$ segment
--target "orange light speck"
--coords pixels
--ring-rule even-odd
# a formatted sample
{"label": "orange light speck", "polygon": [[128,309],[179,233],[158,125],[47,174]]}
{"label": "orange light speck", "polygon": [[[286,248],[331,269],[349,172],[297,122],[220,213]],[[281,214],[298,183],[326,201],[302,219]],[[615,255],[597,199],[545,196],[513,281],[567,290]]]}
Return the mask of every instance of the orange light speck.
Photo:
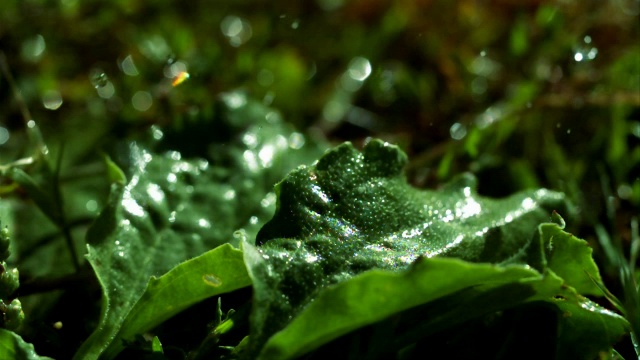
{"label": "orange light speck", "polygon": [[175,87],[181,84],[189,78],[189,73],[185,71],[181,71],[173,80],[172,82],[172,86]]}

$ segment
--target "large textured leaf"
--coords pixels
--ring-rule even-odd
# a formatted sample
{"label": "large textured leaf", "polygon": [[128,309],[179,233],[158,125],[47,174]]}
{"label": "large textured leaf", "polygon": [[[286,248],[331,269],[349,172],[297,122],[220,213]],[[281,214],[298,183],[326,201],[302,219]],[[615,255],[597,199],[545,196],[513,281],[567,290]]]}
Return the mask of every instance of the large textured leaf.
{"label": "large textured leaf", "polygon": [[469,175],[461,177],[438,191],[423,191],[410,187],[401,173],[407,157],[396,147],[373,139],[360,153],[347,143],[329,151],[314,166],[298,168],[276,186],[278,201],[275,217],[259,231],[257,243],[262,245],[260,251],[267,262],[258,261],[257,257],[247,257],[255,288],[252,340],[255,348],[259,348],[267,338],[284,327],[316,294],[319,289],[372,268],[391,269],[404,268],[420,257],[448,256],[475,262],[506,263],[528,263],[542,272],[544,265],[539,241],[534,241],[536,225],[549,220],[553,209],[566,213],[568,208],[561,194],[543,190],[517,194],[505,199],[496,200],[483,198],[475,194],[475,180]]}
{"label": "large textured leaf", "polygon": [[[129,183],[124,186],[114,183],[109,202],[88,233],[88,258],[103,288],[102,314],[99,326],[76,354],[76,359],[96,359],[113,340],[133,306],[139,300],[152,276],[161,276],[180,263],[225,243],[238,244],[233,235],[234,230],[242,228],[252,235],[273,212],[273,194],[269,195],[275,180],[281,178],[293,167],[318,152],[315,146],[304,147],[299,134],[295,136],[293,130],[282,123],[273,111],[259,104],[247,101],[238,93],[226,95],[232,99],[222,103],[219,127],[227,126],[224,139],[219,143],[208,144],[224,151],[210,155],[210,160],[183,160],[180,152],[170,151],[160,155],[152,153],[132,143],[130,151]],[[212,140],[218,136],[211,133]]]}
{"label": "large textured leaf", "polygon": [[18,335],[11,331],[4,329],[0,329],[0,359],[25,360],[52,360],[48,357],[38,356],[33,345],[26,342]]}
{"label": "large textured leaf", "polygon": [[244,264],[242,252],[226,244],[209,251],[204,254],[179,265],[160,278],[152,278],[149,283],[145,292],[132,309],[123,323],[120,331],[103,357],[107,359],[111,358],[122,348],[121,339],[133,341],[136,334],[140,334],[150,330],[164,321],[191,306],[209,297],[229,292],[243,287],[250,286],[251,282]]}

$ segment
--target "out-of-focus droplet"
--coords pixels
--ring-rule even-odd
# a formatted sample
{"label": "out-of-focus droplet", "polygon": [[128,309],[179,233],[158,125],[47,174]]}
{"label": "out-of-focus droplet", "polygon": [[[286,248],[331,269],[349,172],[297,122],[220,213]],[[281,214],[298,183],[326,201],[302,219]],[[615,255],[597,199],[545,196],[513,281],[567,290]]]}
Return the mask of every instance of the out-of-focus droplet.
{"label": "out-of-focus droplet", "polygon": [[97,92],[100,97],[104,99],[110,99],[115,93],[115,88],[111,82],[107,81],[106,85],[97,88]]}
{"label": "out-of-focus droplet", "polygon": [[98,207],[98,205],[97,201],[93,200],[88,200],[85,205],[85,207],[89,212],[93,212],[97,211]]}
{"label": "out-of-focus droplet", "polygon": [[237,47],[247,42],[252,36],[252,29],[250,23],[246,20],[236,16],[228,15],[222,21],[220,25],[221,30],[223,34],[227,37],[229,41],[232,46]]}
{"label": "out-of-focus droplet", "polygon": [[289,147],[293,149],[299,149],[303,147],[305,143],[305,139],[303,134],[296,132],[294,132],[289,136],[288,141]]}
{"label": "out-of-focus droplet", "polygon": [[298,29],[300,22],[299,20],[296,20],[292,22],[291,27],[291,28],[295,30],[296,29]]}
{"label": "out-of-focus droplet", "polygon": [[166,41],[162,36],[158,35],[154,35],[152,36],[146,37],[137,45],[141,53],[148,58],[158,62],[162,62],[170,56],[171,50]]}
{"label": "out-of-focus droplet", "polygon": [[166,78],[173,79],[179,76],[184,73],[188,73],[188,69],[187,64],[181,61],[177,61],[173,60],[175,61],[168,62],[163,71],[163,73]]}
{"label": "out-of-focus droplet", "polygon": [[617,191],[618,195],[621,199],[630,199],[633,195],[633,189],[630,185],[626,184],[623,184],[618,187]]}
{"label": "out-of-focus droplet", "polygon": [[131,55],[129,55],[123,59],[120,63],[120,67],[121,69],[126,75],[131,76],[135,76],[139,75],[139,72],[135,64]]}
{"label": "out-of-focus droplet", "polygon": [[154,125],[151,128],[151,132],[153,139],[157,140],[161,140],[163,138],[164,134],[163,132],[158,126]]}
{"label": "out-of-focus droplet", "polygon": [[272,71],[266,69],[262,69],[258,72],[257,79],[258,83],[262,86],[266,87],[272,85],[274,81],[274,75]]}
{"label": "out-of-focus droplet", "polygon": [[450,136],[455,140],[460,140],[464,138],[466,136],[467,132],[466,126],[460,123],[456,122],[451,126],[450,131]]}
{"label": "out-of-focus droplet", "polygon": [[475,123],[478,128],[482,129],[487,127],[491,125],[495,122],[499,120],[503,117],[503,111],[501,107],[494,107],[496,106],[488,108],[482,113],[475,118]]}
{"label": "out-of-focus droplet", "polygon": [[243,106],[247,103],[246,95],[240,92],[232,92],[228,93],[225,93],[221,95],[221,97],[224,103],[230,108],[235,109],[239,108]]}
{"label": "out-of-focus droplet", "polygon": [[148,110],[151,106],[153,101],[152,97],[150,93],[146,91],[137,91],[133,96],[131,101],[134,108],[139,111],[144,111]]}
{"label": "out-of-focus droplet", "polygon": [[39,60],[43,54],[46,48],[46,44],[43,36],[39,34],[28,39],[22,43],[21,54],[22,58],[27,61],[31,62],[35,62]]}
{"label": "out-of-focus droplet", "polygon": [[574,60],[577,62],[579,62],[583,60],[584,58],[583,54],[579,52],[576,52],[574,55]]}
{"label": "out-of-focus droplet", "polygon": [[97,89],[98,89],[105,86],[109,83],[109,80],[107,75],[102,69],[98,68],[95,68],[91,70],[90,75],[90,80],[93,86]]}
{"label": "out-of-focus droplet", "polygon": [[344,116],[348,108],[347,104],[337,100],[331,100],[323,107],[322,114],[325,119],[331,122],[337,122],[341,120]]}
{"label": "out-of-focus droplet", "polygon": [[58,91],[54,90],[47,90],[42,97],[43,106],[47,109],[50,110],[56,110],[62,105],[63,101],[61,95]]}
{"label": "out-of-focus droplet", "polygon": [[371,65],[368,59],[361,57],[357,57],[352,59],[348,67],[348,73],[351,78],[358,81],[363,81],[368,78],[371,73],[372,69]]}
{"label": "out-of-focus droplet", "polygon": [[2,145],[6,143],[9,140],[10,136],[9,130],[1,126],[0,127],[0,145]]}

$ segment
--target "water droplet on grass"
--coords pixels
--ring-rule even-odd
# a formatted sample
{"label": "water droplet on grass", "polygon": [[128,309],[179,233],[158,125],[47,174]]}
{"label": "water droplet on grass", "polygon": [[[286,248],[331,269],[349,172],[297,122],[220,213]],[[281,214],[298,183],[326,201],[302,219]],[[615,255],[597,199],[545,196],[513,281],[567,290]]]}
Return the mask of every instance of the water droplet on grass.
{"label": "water droplet on grass", "polygon": [[90,78],[91,82],[93,86],[97,89],[101,88],[105,86],[109,83],[109,80],[107,75],[102,69],[96,68],[92,70],[91,69]]}
{"label": "water droplet on grass", "polygon": [[467,132],[466,126],[463,125],[463,124],[455,122],[451,127],[450,130],[450,137],[456,140],[460,140],[464,138],[466,136]]}
{"label": "water droplet on grass", "polygon": [[56,110],[62,105],[63,101],[61,96],[59,92],[55,90],[49,90],[44,93],[44,94],[42,98],[43,105],[46,109],[51,110]]}

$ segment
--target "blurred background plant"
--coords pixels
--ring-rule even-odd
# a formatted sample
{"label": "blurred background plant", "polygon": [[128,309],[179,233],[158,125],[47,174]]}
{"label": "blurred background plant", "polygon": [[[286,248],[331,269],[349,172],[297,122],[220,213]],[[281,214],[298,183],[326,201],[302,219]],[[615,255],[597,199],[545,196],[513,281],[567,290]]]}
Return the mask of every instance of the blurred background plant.
{"label": "blurred background plant", "polygon": [[[105,203],[109,187],[102,152],[111,152],[117,139],[143,137],[151,127],[174,128],[209,120],[218,93],[239,88],[281,111],[284,118],[302,132],[324,137],[335,143],[347,140],[360,144],[373,136],[397,143],[410,154],[409,179],[418,187],[433,187],[465,170],[477,174],[482,194],[500,197],[525,188],[547,187],[566,192],[579,210],[569,229],[592,243],[612,293],[623,294],[618,266],[596,240],[609,233],[621,249],[631,249],[632,218],[637,215],[640,202],[640,4],[638,0],[588,1],[542,1],[538,0],[448,1],[317,0],[305,2],[231,1],[87,1],[5,0],[0,11],[0,46],[24,103],[17,100],[6,73],[0,77],[0,161],[3,171],[17,167],[53,196],[48,206],[12,176],[0,178],[0,219],[14,230],[15,248],[9,261],[20,266],[24,294],[67,287],[71,291],[48,293],[47,306],[36,296],[20,296],[31,321],[25,329],[26,337],[37,342],[37,334],[46,334],[43,347],[82,341],[95,323],[79,320],[65,336],[50,327],[57,321],[51,295],[69,302],[99,297],[98,287],[73,288],[82,279],[83,237],[87,227]],[[57,164],[44,166],[23,161],[39,151]],[[33,128],[28,121],[35,120],[44,135],[44,145],[33,144]],[[97,314],[97,306],[86,311]]]}

